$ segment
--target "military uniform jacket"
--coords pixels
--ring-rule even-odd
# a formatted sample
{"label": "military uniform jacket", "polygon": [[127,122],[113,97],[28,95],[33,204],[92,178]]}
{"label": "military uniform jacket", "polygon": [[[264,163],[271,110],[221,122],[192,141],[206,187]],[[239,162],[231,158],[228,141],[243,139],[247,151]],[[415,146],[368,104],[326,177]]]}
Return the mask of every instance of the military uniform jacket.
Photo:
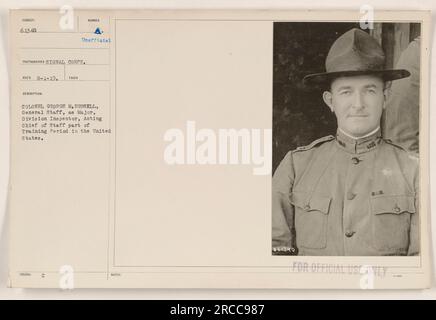
{"label": "military uniform jacket", "polygon": [[387,140],[382,139],[379,131],[367,137],[357,140],[347,136],[339,130],[336,136],[328,136],[315,141],[311,145],[288,152],[274,173],[272,192],[272,238],[273,254],[325,255],[354,256],[404,255],[415,255],[419,253],[418,184],[419,162],[417,156],[408,152]]}

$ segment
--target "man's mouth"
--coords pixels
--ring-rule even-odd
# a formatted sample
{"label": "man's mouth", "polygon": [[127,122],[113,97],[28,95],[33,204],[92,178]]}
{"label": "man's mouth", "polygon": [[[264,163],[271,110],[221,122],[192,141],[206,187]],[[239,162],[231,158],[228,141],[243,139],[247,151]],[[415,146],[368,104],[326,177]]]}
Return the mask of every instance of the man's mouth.
{"label": "man's mouth", "polygon": [[346,117],[351,118],[365,118],[369,116],[364,114],[363,114],[361,115],[349,115]]}

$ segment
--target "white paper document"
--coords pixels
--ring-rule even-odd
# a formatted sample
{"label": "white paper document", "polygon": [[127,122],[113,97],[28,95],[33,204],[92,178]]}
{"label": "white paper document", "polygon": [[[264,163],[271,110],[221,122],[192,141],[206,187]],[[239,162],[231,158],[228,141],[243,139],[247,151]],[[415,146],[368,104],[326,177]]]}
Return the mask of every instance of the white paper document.
{"label": "white paper document", "polygon": [[10,287],[51,288],[346,288],[350,289],[425,288],[430,286],[428,178],[429,51],[430,13],[425,11],[382,11],[367,24],[359,11],[185,11],[71,10],[14,10],[10,11],[11,115],[11,165],[9,194],[10,260],[9,283]]}

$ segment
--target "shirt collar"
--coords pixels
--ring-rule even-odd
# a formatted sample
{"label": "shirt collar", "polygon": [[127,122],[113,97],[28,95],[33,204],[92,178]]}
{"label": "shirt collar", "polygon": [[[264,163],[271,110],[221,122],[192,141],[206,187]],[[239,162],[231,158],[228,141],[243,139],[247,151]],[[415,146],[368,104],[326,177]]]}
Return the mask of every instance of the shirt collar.
{"label": "shirt collar", "polygon": [[336,136],[336,140],[339,146],[346,151],[350,153],[356,154],[363,153],[370,151],[377,147],[381,140],[381,131],[379,126],[378,128],[366,135],[362,137],[356,138],[349,135],[345,133],[340,129],[338,128]]}

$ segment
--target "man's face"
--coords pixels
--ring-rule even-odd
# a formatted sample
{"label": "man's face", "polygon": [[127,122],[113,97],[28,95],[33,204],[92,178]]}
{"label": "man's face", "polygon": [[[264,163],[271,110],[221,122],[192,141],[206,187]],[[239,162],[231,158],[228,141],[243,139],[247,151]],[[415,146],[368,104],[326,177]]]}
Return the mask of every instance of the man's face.
{"label": "man's face", "polygon": [[348,134],[357,137],[366,135],[377,128],[380,124],[381,113],[384,107],[385,95],[384,84],[383,80],[375,76],[366,75],[362,76],[342,77],[336,79],[332,82],[330,91],[324,91],[323,98],[325,102],[335,114],[337,119],[338,127]]}

